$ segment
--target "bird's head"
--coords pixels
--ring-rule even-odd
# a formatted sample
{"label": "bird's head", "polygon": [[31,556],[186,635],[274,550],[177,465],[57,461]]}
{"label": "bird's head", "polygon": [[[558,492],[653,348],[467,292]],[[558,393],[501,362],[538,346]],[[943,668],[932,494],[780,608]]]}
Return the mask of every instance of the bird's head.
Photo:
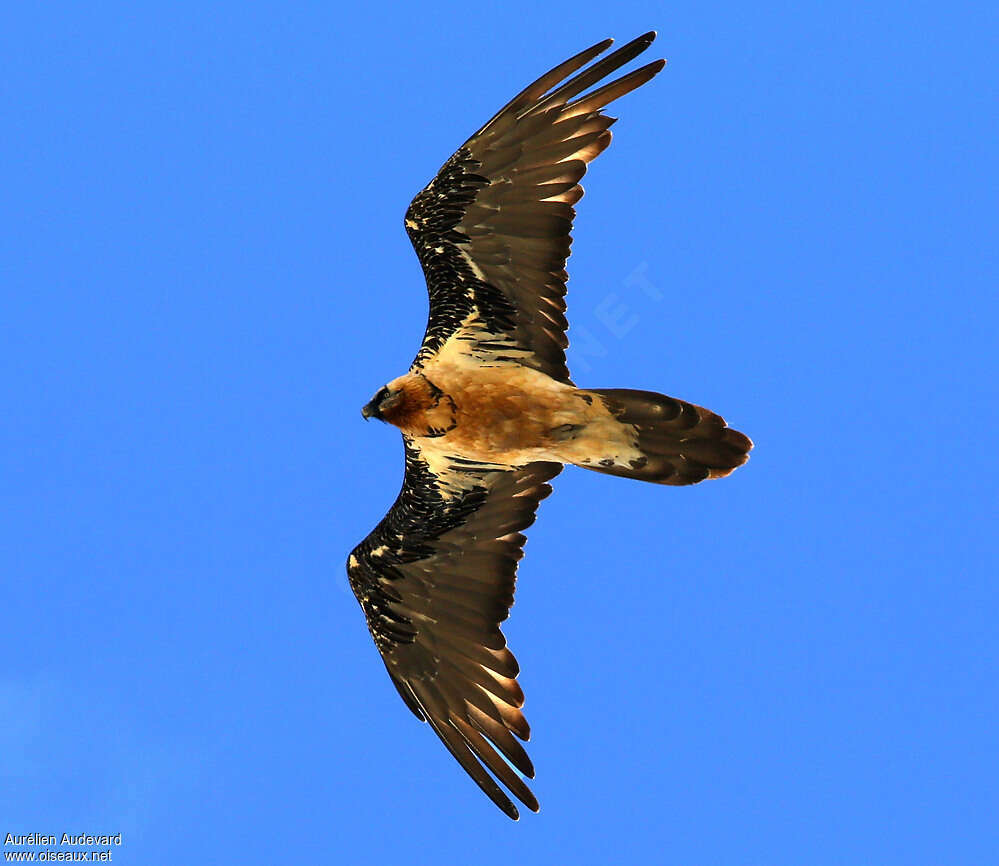
{"label": "bird's head", "polygon": [[383,386],[361,410],[364,419],[374,418],[385,421],[385,412],[389,412],[398,406],[403,396],[402,391],[391,390],[388,386]]}

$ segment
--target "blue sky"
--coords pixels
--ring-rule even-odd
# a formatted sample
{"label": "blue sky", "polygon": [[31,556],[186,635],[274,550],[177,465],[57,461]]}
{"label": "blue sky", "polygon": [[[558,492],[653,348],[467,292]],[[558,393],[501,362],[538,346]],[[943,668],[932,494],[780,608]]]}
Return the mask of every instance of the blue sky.
{"label": "blue sky", "polygon": [[[123,833],[119,863],[646,862],[686,864],[983,864],[997,852],[997,373],[997,14],[994,3],[624,3],[577,2],[334,7],[330,4],[18,4],[3,27],[0,361],[7,410],[0,428],[0,572],[4,577],[0,662],[0,832]],[[567,469],[531,532],[507,636],[522,665],[541,813],[512,824],[485,799],[393,692],[347,587],[342,562],[395,498],[403,470],[398,434],[360,419],[359,406],[411,361],[426,322],[423,278],[401,226],[404,207],[455,147],[522,86],[559,61],[610,34],[622,42],[653,27],[661,34],[648,56],[670,60],[658,79],[616,104],[615,143],[588,173],[570,266],[570,366],[581,385],[656,389],[713,408],[757,442],[750,463],[726,481],[673,490]]]}

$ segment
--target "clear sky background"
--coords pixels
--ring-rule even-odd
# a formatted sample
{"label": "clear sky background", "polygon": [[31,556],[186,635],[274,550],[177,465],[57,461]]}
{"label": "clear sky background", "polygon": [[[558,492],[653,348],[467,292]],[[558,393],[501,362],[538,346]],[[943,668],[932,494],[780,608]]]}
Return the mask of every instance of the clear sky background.
{"label": "clear sky background", "polygon": [[[0,833],[123,833],[114,863],[439,863],[900,864],[991,864],[999,857],[997,567],[997,8],[994,3],[808,2],[381,4],[12,4],[1,31],[0,337],[4,417],[0,427]],[[404,207],[454,149],[517,90],[559,61],[610,34],[622,42],[653,27],[661,34],[645,58],[670,60],[658,79],[615,105],[615,143],[587,175],[570,266],[570,367],[582,385],[652,388],[714,408],[757,442],[750,464],[725,481],[674,490],[567,469],[531,532],[507,636],[522,665],[541,813],[512,824],[495,809],[395,695],[345,582],[344,559],[395,499],[403,469],[398,433],[360,418],[360,406],[415,355],[427,314],[423,279],[402,227]]]}

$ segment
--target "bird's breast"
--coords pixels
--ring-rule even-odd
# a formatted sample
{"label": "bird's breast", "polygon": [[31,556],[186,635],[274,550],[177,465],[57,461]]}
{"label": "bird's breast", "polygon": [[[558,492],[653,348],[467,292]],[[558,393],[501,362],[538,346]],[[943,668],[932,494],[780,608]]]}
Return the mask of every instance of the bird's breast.
{"label": "bird's breast", "polygon": [[558,431],[579,423],[586,408],[586,403],[574,396],[576,389],[532,369],[520,367],[482,367],[469,371],[457,366],[440,365],[437,369],[425,369],[425,375],[454,402],[454,426],[436,440],[434,447],[470,460],[518,465],[536,460],[555,459]]}

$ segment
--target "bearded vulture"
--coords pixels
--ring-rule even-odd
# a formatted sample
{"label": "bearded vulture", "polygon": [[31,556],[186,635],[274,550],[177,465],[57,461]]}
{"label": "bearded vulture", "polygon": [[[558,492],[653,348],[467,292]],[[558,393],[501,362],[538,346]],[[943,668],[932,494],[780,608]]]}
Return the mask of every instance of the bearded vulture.
{"label": "bearded vulture", "polygon": [[609,38],[563,62],[524,89],[463,144],[408,206],[404,225],[423,269],[429,294],[429,318],[423,342],[409,371],[380,388],[361,413],[399,427],[405,446],[405,474],[401,492],[384,519],[348,556],[348,577],[393,684],[410,710],[429,725],[466,772],[503,812],[516,821],[519,811],[498,782],[532,811],[539,804],[523,779],[534,777],[534,767],[521,743],[529,737],[518,665],[499,628],[513,602],[516,567],[539,501],[551,492],[550,482],[567,463],[602,473],[667,485],[687,485],[726,476],[746,461],[753,443],[711,410],[650,391],[576,388],[566,367],[566,262],[570,249],[572,223],[586,165],[610,145],[613,119],[602,112],[608,104],[651,80],[665,65],[660,59],[602,85],[603,80],[644,51],[656,36],[651,31],[587,67],[612,44]]}

